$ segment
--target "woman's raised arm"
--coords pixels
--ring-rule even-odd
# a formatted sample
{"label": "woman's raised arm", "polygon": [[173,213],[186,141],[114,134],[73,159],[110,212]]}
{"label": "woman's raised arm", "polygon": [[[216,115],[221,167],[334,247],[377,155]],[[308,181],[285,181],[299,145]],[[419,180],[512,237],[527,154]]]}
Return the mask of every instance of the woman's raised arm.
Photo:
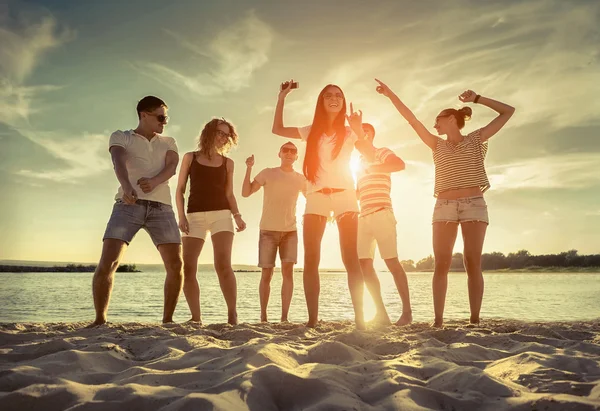
{"label": "woman's raised arm", "polygon": [[272,129],[272,133],[286,138],[299,139],[301,138],[300,134],[297,127],[285,127],[283,121],[283,116],[284,104],[286,96],[291,92],[293,80],[288,81],[290,82],[282,83],[278,97],[273,123]]}
{"label": "woman's raised arm", "polygon": [[423,142],[433,150],[435,150],[437,143],[437,137],[428,131],[426,127],[418,120],[414,114],[399,98],[386,84],[379,80],[375,79],[378,83],[377,92],[389,98],[399,112],[411,126],[419,136]]}

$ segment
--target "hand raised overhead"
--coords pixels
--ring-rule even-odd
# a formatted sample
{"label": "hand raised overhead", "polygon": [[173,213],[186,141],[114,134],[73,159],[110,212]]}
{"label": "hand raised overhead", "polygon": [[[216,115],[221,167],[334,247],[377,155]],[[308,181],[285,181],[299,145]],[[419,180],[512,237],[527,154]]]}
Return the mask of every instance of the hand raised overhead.
{"label": "hand raised overhead", "polygon": [[375,80],[378,84],[377,88],[376,86],[376,91],[380,94],[381,94],[387,97],[391,97],[394,93],[392,91],[386,84],[379,80],[380,79],[375,78]]}
{"label": "hand raised overhead", "polygon": [[284,98],[293,90],[292,85],[295,81],[293,79],[289,79],[291,80],[281,83],[280,88],[279,94],[279,98]]}
{"label": "hand raised overhead", "polygon": [[462,94],[458,96],[459,100],[464,103],[469,102],[474,102],[475,99],[477,95],[478,94],[471,90],[467,90],[462,93]]}

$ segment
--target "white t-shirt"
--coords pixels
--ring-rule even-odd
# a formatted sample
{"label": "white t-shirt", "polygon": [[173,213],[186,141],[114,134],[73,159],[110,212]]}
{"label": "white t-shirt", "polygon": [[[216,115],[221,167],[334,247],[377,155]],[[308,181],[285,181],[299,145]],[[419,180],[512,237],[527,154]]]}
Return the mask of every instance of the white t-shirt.
{"label": "white t-shirt", "polygon": [[[123,131],[117,130],[110,136],[109,143],[109,147],[118,146],[125,148],[127,156],[126,159],[126,166],[128,173],[130,183],[137,193],[138,199],[149,200],[171,205],[171,198],[168,180],[160,184],[150,193],[144,193],[136,181],[144,177],[149,178],[153,177],[164,169],[167,151],[171,150],[177,153],[178,149],[174,138],[158,135],[156,135],[150,140],[136,133],[132,130]],[[114,199],[121,199],[123,195],[123,188],[120,186]]]}
{"label": "white t-shirt", "polygon": [[[324,133],[319,140],[318,151],[320,166],[316,174],[316,180],[315,184],[308,182],[308,192],[314,192],[326,188],[349,189],[354,190],[354,182],[350,166],[351,155],[354,149],[358,137],[350,127],[346,126],[346,133],[343,145],[337,157],[334,159],[332,155],[335,145],[334,139],[336,135],[328,136]],[[301,137],[302,141],[306,141],[310,132],[311,126],[310,125],[298,129]]]}
{"label": "white t-shirt", "polygon": [[295,171],[285,172],[279,167],[263,169],[254,179],[264,188],[262,215],[260,225],[260,230],[288,232],[297,230],[296,223],[296,205],[299,193],[305,191],[306,179],[303,175]]}

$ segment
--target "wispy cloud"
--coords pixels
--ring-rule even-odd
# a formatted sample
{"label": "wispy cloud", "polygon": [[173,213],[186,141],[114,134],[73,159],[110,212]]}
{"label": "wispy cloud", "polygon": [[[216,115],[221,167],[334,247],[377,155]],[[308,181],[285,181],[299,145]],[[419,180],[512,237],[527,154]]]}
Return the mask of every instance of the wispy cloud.
{"label": "wispy cloud", "polygon": [[49,85],[28,86],[26,82],[45,55],[50,51],[58,47],[73,38],[74,33],[69,30],[59,28],[56,20],[50,15],[33,24],[23,25],[10,29],[7,23],[5,27],[0,26],[0,122],[10,126],[14,126],[27,120],[36,109],[32,106],[34,101],[39,94],[54,90],[57,86]]}
{"label": "wispy cloud", "polygon": [[53,16],[45,16],[33,23],[18,23],[14,21],[2,21],[7,24],[0,27],[0,122],[8,126],[21,136],[46,149],[49,155],[65,162],[64,168],[43,171],[27,169],[17,170],[16,174],[37,179],[65,182],[74,182],[110,168],[110,162],[102,149],[106,150],[106,136],[93,134],[66,137],[64,132],[40,130],[31,125],[30,117],[42,108],[35,106],[35,101],[40,95],[59,89],[58,85],[28,85],[30,78],[42,61],[45,55],[74,38],[74,31],[60,26]]}
{"label": "wispy cloud", "polygon": [[[600,100],[593,85],[600,84],[600,24],[600,2],[590,1],[567,3],[556,0],[537,0],[517,2],[485,2],[466,0],[442,3],[436,6],[436,13],[432,14],[427,9],[410,18],[419,19],[427,14],[422,24],[413,26],[409,34],[404,33],[401,19],[396,34],[387,29],[370,29],[371,40],[366,51],[361,50],[361,61],[345,59],[334,71],[324,73],[327,79],[335,78],[344,84],[353,84],[349,90],[370,106],[374,99],[372,86],[366,95],[360,83],[374,75],[389,83],[424,122],[433,117],[436,111],[448,106],[460,106],[457,96],[467,87],[507,102],[518,108],[518,115],[511,120],[508,127],[545,122],[552,129],[600,123]],[[382,17],[381,26],[392,25],[401,10],[395,10]],[[489,121],[491,114],[474,117],[475,121]],[[391,43],[389,38],[398,38],[397,42]]]}
{"label": "wispy cloud", "polygon": [[495,190],[502,191],[516,189],[579,189],[591,187],[600,184],[600,175],[597,170],[597,166],[600,162],[600,154],[587,154],[575,153],[569,154],[528,159],[528,160],[487,167],[490,181]]}
{"label": "wispy cloud", "polygon": [[192,52],[193,57],[202,59],[204,67],[207,60],[212,67],[210,70],[188,74],[183,73],[180,69],[162,64],[152,63],[139,64],[133,65],[136,69],[162,83],[180,90],[190,91],[198,96],[212,96],[219,95],[225,92],[235,92],[249,86],[254,72],[266,64],[273,39],[273,33],[269,26],[259,19],[254,13],[250,13],[242,20],[217,33],[213,39],[207,44],[199,44],[193,43],[179,34],[169,30],[164,31],[175,40],[181,48]]}
{"label": "wispy cloud", "polygon": [[107,136],[98,134],[84,134],[80,136],[70,136],[66,138],[62,133],[55,132],[27,130],[18,131],[25,137],[43,147],[56,159],[63,160],[66,164],[64,168],[43,171],[27,169],[20,169],[16,174],[32,178],[62,182],[76,183],[87,177],[109,170],[112,166],[106,153],[107,147]]}

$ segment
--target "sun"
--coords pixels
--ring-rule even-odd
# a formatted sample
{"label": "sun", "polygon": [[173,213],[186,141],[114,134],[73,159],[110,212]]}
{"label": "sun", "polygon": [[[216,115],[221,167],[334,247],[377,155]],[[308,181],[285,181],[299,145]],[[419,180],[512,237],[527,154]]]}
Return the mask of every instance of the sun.
{"label": "sun", "polygon": [[361,163],[360,156],[358,155],[353,155],[350,162],[350,167],[354,181],[356,182],[357,180],[357,176],[359,172],[361,169]]}

